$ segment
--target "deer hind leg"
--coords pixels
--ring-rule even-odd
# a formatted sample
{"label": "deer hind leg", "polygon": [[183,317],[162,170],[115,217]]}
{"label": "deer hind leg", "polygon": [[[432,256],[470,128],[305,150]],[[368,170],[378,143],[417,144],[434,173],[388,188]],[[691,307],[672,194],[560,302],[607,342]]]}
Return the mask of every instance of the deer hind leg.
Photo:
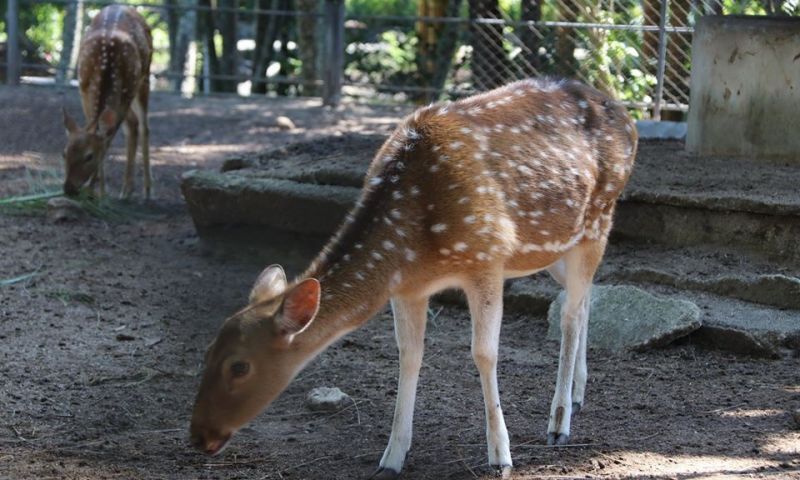
{"label": "deer hind leg", "polygon": [[399,353],[400,368],[396,404],[393,425],[389,441],[374,478],[393,478],[399,475],[411,444],[413,416],[417,384],[423,355],[425,330],[427,318],[428,299],[409,299],[393,298],[391,302],[394,318],[395,332]]}
{"label": "deer hind leg", "polygon": [[[584,299],[585,305],[581,308],[585,309],[586,319],[582,320],[576,357],[572,391],[572,415],[579,413],[582,408],[583,404],[586,383],[588,375],[586,354],[587,350],[588,321],[589,301],[588,294]],[[547,269],[551,275],[563,288],[567,288],[567,272],[564,260],[559,260]]]}
{"label": "deer hind leg", "polygon": [[485,406],[487,443],[489,464],[497,469],[505,476],[510,473],[512,465],[509,438],[500,403],[497,375],[496,371],[502,315],[503,278],[501,273],[486,275],[471,282],[465,288],[472,320],[472,355],[480,374]]}
{"label": "deer hind leg", "polygon": [[560,327],[562,334],[556,387],[549,419],[547,441],[548,445],[562,445],[568,443],[569,439],[573,406],[579,411],[582,405],[587,376],[586,359],[586,339],[588,331],[589,304],[593,277],[605,250],[606,238],[595,241],[586,241],[578,245],[565,254],[562,260],[565,274],[566,300],[562,306]]}
{"label": "deer hind leg", "polygon": [[134,169],[138,138],[138,119],[136,115],[133,111],[129,111],[128,115],[123,125],[126,141],[127,156],[122,189],[120,193],[120,198],[124,199],[128,199],[133,191],[134,181]]}
{"label": "deer hind leg", "polygon": [[145,81],[140,88],[139,93],[132,103],[132,107],[139,121],[139,129],[141,136],[141,145],[143,169],[144,176],[143,181],[145,199],[150,200],[152,191],[149,149],[149,128],[148,111],[149,89],[149,82]]}

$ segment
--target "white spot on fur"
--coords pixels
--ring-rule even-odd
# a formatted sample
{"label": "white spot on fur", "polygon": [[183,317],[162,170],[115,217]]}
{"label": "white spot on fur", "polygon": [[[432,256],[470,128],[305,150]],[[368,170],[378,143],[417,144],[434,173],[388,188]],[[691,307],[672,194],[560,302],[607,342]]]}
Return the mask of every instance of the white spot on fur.
{"label": "white spot on fur", "polygon": [[447,230],[447,225],[442,223],[438,223],[431,226],[431,231],[435,233],[441,233]]}

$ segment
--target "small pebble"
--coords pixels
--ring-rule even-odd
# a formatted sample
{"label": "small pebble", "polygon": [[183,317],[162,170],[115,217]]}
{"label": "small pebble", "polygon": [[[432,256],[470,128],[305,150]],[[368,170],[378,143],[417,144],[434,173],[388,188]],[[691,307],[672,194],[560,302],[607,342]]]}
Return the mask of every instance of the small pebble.
{"label": "small pebble", "polygon": [[311,390],[306,397],[306,405],[310,410],[317,411],[337,411],[346,405],[350,398],[349,396],[336,387],[318,387]]}
{"label": "small pebble", "polygon": [[279,116],[275,119],[275,123],[277,127],[283,130],[292,130],[296,128],[295,125],[291,119],[285,116]]}

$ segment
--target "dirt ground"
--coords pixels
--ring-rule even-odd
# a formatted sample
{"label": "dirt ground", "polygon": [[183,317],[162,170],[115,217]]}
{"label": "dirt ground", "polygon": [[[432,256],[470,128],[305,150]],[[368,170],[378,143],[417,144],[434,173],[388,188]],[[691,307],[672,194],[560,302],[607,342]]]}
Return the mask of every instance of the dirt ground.
{"label": "dirt ground", "polygon": [[[223,318],[245,301],[249,286],[264,264],[206,249],[199,240],[181,202],[178,186],[181,172],[191,168],[219,166],[226,155],[344,131],[386,132],[403,110],[352,106],[338,112],[323,111],[315,101],[247,101],[233,98],[185,99],[155,94],[152,104],[152,140],[157,199],[150,205],[137,204],[137,214],[120,221],[93,219],[54,224],[38,211],[10,213],[0,210],[0,282],[0,346],[0,479],[90,479],[265,479],[366,478],[375,468],[389,435],[396,386],[397,354],[388,310],[326,351],[303,372],[278,401],[239,434],[221,457],[207,458],[188,448],[187,427],[204,351]],[[758,360],[707,351],[685,344],[651,352],[621,355],[591,350],[587,405],[573,423],[572,445],[559,449],[544,446],[547,413],[554,386],[558,344],[545,340],[544,318],[508,314],[503,325],[499,378],[515,463],[515,478],[800,478],[800,419],[791,415],[800,409],[800,359]],[[415,437],[403,478],[454,479],[488,477],[480,384],[469,354],[469,319],[464,309],[433,306],[415,416]],[[58,186],[59,152],[64,140],[59,111],[62,101],[78,113],[76,94],[34,89],[0,89],[0,198]],[[313,413],[303,406],[305,394],[315,386],[337,386],[352,396],[353,403],[338,413]],[[290,273],[298,271],[309,254],[276,239],[274,262],[287,258]],[[122,165],[118,138],[109,175],[112,193],[119,190]],[[289,115],[299,127],[289,132],[272,127],[275,115]]]}

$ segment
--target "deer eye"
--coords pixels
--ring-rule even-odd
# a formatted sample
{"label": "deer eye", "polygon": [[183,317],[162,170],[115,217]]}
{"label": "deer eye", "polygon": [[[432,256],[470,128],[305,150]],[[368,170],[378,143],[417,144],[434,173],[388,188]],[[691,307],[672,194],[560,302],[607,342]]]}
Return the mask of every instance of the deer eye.
{"label": "deer eye", "polygon": [[86,154],[86,155],[84,158],[84,162],[88,163],[92,161],[93,157],[93,153],[89,152],[91,153]]}
{"label": "deer eye", "polygon": [[250,368],[250,364],[246,362],[242,361],[238,361],[233,363],[230,367],[231,373],[234,378],[239,378],[244,376],[248,373]]}

